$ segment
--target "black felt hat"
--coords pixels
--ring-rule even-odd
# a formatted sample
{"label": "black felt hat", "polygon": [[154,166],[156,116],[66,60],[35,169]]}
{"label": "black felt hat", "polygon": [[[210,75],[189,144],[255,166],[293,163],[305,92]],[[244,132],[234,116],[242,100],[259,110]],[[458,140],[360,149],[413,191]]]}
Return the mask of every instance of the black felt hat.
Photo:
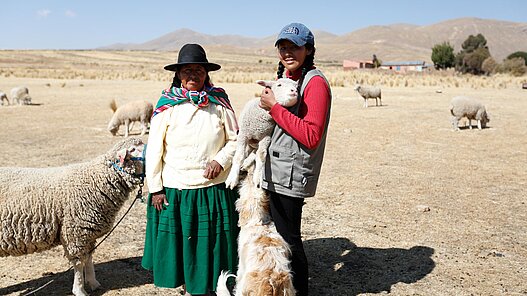
{"label": "black felt hat", "polygon": [[189,64],[199,64],[203,66],[208,71],[214,71],[218,70],[222,67],[217,64],[208,62],[205,51],[201,45],[197,44],[185,44],[179,51],[177,63],[164,66],[164,69],[170,71],[177,71],[178,66]]}

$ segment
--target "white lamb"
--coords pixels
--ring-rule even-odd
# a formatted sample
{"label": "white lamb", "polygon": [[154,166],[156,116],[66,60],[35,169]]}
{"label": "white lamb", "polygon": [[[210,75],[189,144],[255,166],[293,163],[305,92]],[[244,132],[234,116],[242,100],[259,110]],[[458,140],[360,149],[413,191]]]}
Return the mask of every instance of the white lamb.
{"label": "white lamb", "polygon": [[[256,161],[255,172],[253,176],[255,184],[261,184],[261,171],[266,157],[267,149],[270,144],[271,138],[275,123],[268,111],[263,109],[259,106],[260,98],[256,98],[247,102],[240,116],[240,127],[237,139],[237,148],[234,156],[231,170],[225,183],[227,187],[233,189],[238,185],[241,166],[251,151],[256,150]],[[262,86],[271,88],[278,103],[285,107],[290,107],[296,104],[298,97],[297,82],[288,78],[281,78],[275,81],[268,81],[260,80],[256,82]]]}
{"label": "white lamb", "polygon": [[141,100],[132,101],[128,103],[117,108],[116,100],[112,100],[110,107],[114,113],[108,125],[108,130],[115,136],[121,125],[125,125],[125,132],[124,136],[127,137],[131,128],[130,123],[133,123],[137,121],[140,122],[142,130],[140,135],[142,136],[146,133],[153,111],[153,104],[147,101]]}
{"label": "white lamb", "polygon": [[[0,91],[0,105],[9,105],[9,101],[6,94],[4,92]],[[5,100],[5,104],[4,102]]]}
{"label": "white lamb", "polygon": [[26,168],[6,167],[0,168],[0,257],[25,255],[50,249],[62,244],[66,257],[74,267],[74,280],[72,292],[77,296],[87,296],[84,286],[85,279],[92,290],[101,286],[95,277],[92,255],[97,239],[110,231],[117,213],[130,194],[143,181],[144,163],[143,151],[145,146],[140,138],[130,138],[118,143],[106,153],[88,162],[52,168]]}
{"label": "white lamb", "polygon": [[364,98],[364,102],[363,107],[368,107],[368,99],[373,98],[375,98],[376,102],[376,106],[378,106],[378,102],[377,99],[379,100],[380,104],[381,107],[382,105],[381,90],[379,87],[367,86],[356,85],[354,89],[355,90]]}
{"label": "white lamb", "polygon": [[468,124],[470,129],[472,129],[471,120],[477,120],[478,129],[486,128],[486,125],[490,120],[485,107],[481,102],[475,99],[464,96],[456,96],[451,100],[450,107],[450,111],[452,115],[452,123],[454,130],[459,130],[459,120],[465,116],[468,120]]}
{"label": "white lamb", "polygon": [[30,97],[28,88],[23,86],[19,86],[21,87],[16,87],[12,89],[11,90],[11,98],[13,102],[13,104],[24,105],[31,105],[31,97]]}

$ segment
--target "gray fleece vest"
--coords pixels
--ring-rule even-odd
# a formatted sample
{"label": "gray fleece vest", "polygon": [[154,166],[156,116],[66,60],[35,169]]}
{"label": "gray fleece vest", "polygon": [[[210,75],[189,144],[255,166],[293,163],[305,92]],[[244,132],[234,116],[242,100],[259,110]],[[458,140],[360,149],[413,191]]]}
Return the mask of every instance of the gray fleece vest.
{"label": "gray fleece vest", "polygon": [[[282,129],[278,124],[274,128],[264,167],[262,187],[267,190],[288,196],[302,198],[314,196],[316,191],[325,149],[326,138],[329,121],[331,105],[331,102],[328,106],[327,115],[324,132],[319,144],[316,148],[311,150],[299,143]],[[299,102],[289,110],[297,116],[302,101],[305,88],[313,76],[320,76],[324,78],[329,87],[329,84],[321,71],[314,69],[306,74],[300,91]]]}

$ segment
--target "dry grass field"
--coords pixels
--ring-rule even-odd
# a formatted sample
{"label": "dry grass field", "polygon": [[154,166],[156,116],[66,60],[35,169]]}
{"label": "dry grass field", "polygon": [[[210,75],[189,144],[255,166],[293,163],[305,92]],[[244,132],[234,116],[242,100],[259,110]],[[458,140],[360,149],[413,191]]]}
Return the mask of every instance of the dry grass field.
{"label": "dry grass field", "polygon": [[[400,76],[383,73],[341,72],[322,63],[321,67],[332,81],[334,98],[325,160],[317,195],[306,200],[303,224],[303,236],[310,266],[310,295],[369,295],[389,293],[393,295],[527,295],[527,120],[527,91],[520,88],[520,82],[527,82],[527,78],[498,77],[484,78],[437,74]],[[137,99],[147,99],[154,103],[171,78],[159,68],[176,58],[174,53],[94,52],[16,52],[0,51],[0,90],[7,92],[14,86],[27,85],[34,102],[29,106],[0,106],[0,166],[47,167],[85,161],[103,153],[123,136],[114,137],[105,129],[112,113],[108,103],[115,98],[118,104]],[[96,274],[103,287],[90,295],[174,295],[181,291],[153,287],[151,275],[140,267],[145,227],[145,204],[136,201],[127,217],[94,253]],[[0,257],[0,295],[21,295],[52,280],[51,284],[35,295],[70,295],[73,275],[60,247],[45,252],[19,257]],[[224,65],[224,69],[212,75],[212,79],[227,90],[236,110],[240,111],[244,103],[261,90],[252,80],[273,77],[273,60],[254,57],[213,56],[209,58]],[[481,98],[492,118],[487,129],[452,131],[448,107],[450,99],[457,94]],[[362,99],[353,89],[353,84],[362,78],[364,83],[375,83],[383,88],[383,107],[362,108]],[[243,79],[243,64],[255,65]],[[132,202],[131,198],[120,211],[119,218]]]}

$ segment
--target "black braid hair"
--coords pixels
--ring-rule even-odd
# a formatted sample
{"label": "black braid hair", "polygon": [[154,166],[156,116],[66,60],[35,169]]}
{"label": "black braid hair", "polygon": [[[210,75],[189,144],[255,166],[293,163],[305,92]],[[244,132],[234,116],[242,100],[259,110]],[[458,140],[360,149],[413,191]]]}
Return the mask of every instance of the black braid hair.
{"label": "black braid hair", "polygon": [[[312,51],[311,54],[307,55],[302,66],[302,72],[301,77],[298,82],[298,94],[300,94],[300,92],[305,75],[312,69],[314,65],[315,48],[312,44],[306,43],[306,49]],[[280,61],[278,65],[277,76],[278,78],[282,78],[285,70],[284,66]]]}

